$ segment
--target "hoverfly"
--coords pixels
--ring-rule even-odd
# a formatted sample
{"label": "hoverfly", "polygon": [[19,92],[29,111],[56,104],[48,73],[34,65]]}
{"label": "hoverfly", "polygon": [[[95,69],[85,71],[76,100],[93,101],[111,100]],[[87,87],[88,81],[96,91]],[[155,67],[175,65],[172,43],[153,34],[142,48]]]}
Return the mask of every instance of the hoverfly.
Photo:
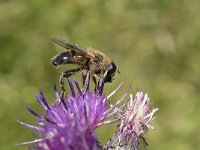
{"label": "hoverfly", "polygon": [[108,82],[112,82],[114,80],[116,72],[120,72],[118,67],[113,60],[100,51],[96,49],[92,48],[88,48],[85,50],[79,47],[78,45],[66,40],[59,39],[55,38],[51,38],[52,41],[61,46],[65,48],[66,50],[60,53],[54,57],[52,58],[51,63],[53,66],[57,66],[71,64],[77,64],[78,66],[79,67],[73,69],[67,70],[63,72],[60,78],[60,82],[61,88],[63,95],[62,93],[63,96],[65,91],[64,86],[64,78],[67,78],[76,73],[80,71],[84,71],[92,77],[96,87],[98,88],[98,86],[97,79],[101,79],[104,78],[104,83]]}

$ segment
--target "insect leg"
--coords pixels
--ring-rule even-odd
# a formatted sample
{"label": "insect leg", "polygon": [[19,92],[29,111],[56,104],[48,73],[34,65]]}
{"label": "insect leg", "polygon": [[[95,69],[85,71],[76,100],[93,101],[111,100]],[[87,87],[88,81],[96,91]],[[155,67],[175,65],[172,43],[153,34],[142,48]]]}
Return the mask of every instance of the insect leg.
{"label": "insect leg", "polygon": [[96,76],[92,76],[93,82],[94,80],[95,87],[95,91],[99,90],[98,89],[98,85],[96,77],[97,78]]}
{"label": "insect leg", "polygon": [[78,68],[69,70],[63,72],[60,78],[60,83],[61,93],[61,97],[64,98],[65,96],[64,80],[64,78],[67,78],[74,74],[75,74],[81,70],[83,69],[81,68]]}
{"label": "insect leg", "polygon": [[90,76],[89,72],[86,72],[86,76],[85,81],[83,87],[84,85],[84,89],[87,89],[89,84]]}
{"label": "insect leg", "polygon": [[98,88],[102,86],[103,82],[106,82],[105,79],[107,75],[108,71],[108,68],[107,68],[104,73],[105,74],[101,75],[98,81],[97,88],[98,86]]}

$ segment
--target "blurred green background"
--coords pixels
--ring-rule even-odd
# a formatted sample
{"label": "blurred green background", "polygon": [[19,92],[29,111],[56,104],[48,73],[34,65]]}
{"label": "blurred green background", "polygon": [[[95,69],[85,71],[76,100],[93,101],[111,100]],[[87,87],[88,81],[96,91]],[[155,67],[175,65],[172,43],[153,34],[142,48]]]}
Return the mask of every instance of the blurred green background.
{"label": "blurred green background", "polygon": [[[50,0],[1,0],[0,5],[0,111],[0,150],[21,149],[27,149],[27,146],[16,147],[15,144],[20,142],[33,140],[32,131],[18,124],[15,120],[18,119],[27,123],[34,124],[35,118],[25,110],[25,103],[42,114],[43,111],[34,98],[34,94],[38,94],[38,88],[42,88],[46,96],[50,103],[55,100],[53,89],[53,82],[58,83],[59,76],[63,68],[57,70],[50,65],[50,59],[63,49],[53,44],[49,39],[50,36],[55,36],[73,41],[83,47],[93,47],[101,50],[109,56],[114,59],[120,68],[121,72],[112,84],[107,84],[105,93],[110,93],[121,81],[126,80],[126,84],[116,95],[112,97],[112,101],[119,99],[131,83],[132,87],[132,92],[135,93],[137,89],[141,89],[148,93],[153,107],[158,107],[157,117],[153,124],[156,130],[150,132],[147,136],[150,150],[166,150],[170,149],[181,150],[191,150],[200,149],[200,133],[199,129],[200,123],[200,35],[200,2],[196,0],[108,0],[104,1],[100,0],[60,0],[56,1]],[[102,143],[108,140],[114,133],[113,125],[105,125],[103,128],[99,129],[97,133]],[[79,78],[80,74],[75,76]]]}

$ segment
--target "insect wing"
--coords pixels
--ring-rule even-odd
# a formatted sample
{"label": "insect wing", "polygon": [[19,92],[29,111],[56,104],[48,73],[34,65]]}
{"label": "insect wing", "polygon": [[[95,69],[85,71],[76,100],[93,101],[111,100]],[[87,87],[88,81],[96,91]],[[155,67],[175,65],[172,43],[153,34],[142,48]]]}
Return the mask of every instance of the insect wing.
{"label": "insect wing", "polygon": [[67,49],[77,50],[78,51],[85,55],[87,54],[85,51],[78,47],[78,45],[71,42],[67,40],[64,40],[53,37],[51,37],[51,40],[57,44]]}

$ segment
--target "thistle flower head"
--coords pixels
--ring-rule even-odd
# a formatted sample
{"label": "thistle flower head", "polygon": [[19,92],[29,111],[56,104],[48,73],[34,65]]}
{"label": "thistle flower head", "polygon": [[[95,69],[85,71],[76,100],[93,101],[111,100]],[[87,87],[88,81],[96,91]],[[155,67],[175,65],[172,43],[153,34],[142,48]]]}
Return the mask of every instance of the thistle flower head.
{"label": "thistle flower head", "polygon": [[76,79],[73,80],[76,87],[76,91],[74,88],[73,83],[69,77],[68,80],[71,92],[66,99],[62,99],[56,89],[56,87],[54,87],[57,99],[55,103],[50,106],[47,101],[43,94],[42,90],[39,91],[40,95],[35,97],[40,104],[45,110],[45,115],[41,115],[37,113],[27,106],[28,111],[37,117],[37,125],[35,126],[29,125],[25,123],[18,121],[20,123],[30,128],[36,129],[40,133],[41,137],[31,142],[25,142],[21,144],[35,143],[35,149],[38,150],[47,150],[45,149],[51,150],[78,149],[87,150],[94,149],[98,147],[98,141],[94,133],[94,129],[98,127],[98,125],[103,123],[106,118],[106,114],[104,114],[106,107],[106,98],[102,94],[103,87],[103,83],[98,91],[91,92],[89,89],[89,78],[87,81],[85,80],[87,87],[83,89],[81,89]]}
{"label": "thistle flower head", "polygon": [[143,141],[147,144],[144,137],[142,136],[150,129],[154,129],[150,124],[154,118],[154,114],[158,109],[159,108],[153,109],[150,108],[149,97],[141,91],[140,91],[136,93],[135,98],[131,95],[129,101],[127,101],[123,110],[119,110],[118,113],[119,117],[121,118],[121,122],[119,126],[118,130],[116,134],[111,140],[108,144],[110,146],[120,147],[120,149],[124,149],[137,150],[139,149],[139,144]]}
{"label": "thistle flower head", "polygon": [[[137,92],[135,97],[134,100],[131,94],[130,97],[130,101],[127,102],[126,108],[124,111],[124,117],[120,126],[120,130],[123,132],[124,130],[128,130],[133,131],[139,136],[146,132],[151,128],[152,129],[154,129],[150,124],[154,118],[153,116],[155,112],[155,111],[159,110],[157,108],[152,110],[150,107],[149,98],[147,94],[145,94],[141,91],[140,91],[138,92]],[[127,137],[131,135],[128,135],[129,132],[127,132]],[[127,127],[131,125],[131,129]]]}

